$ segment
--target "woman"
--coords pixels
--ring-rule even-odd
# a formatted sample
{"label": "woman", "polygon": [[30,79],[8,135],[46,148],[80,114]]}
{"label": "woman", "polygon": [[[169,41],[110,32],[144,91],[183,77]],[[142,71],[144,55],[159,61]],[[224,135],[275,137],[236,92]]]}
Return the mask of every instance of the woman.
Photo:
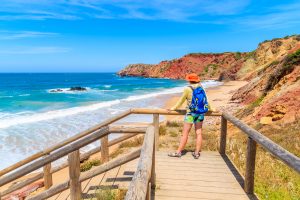
{"label": "woman", "polygon": [[[178,101],[175,106],[170,109],[171,110],[175,110],[179,108],[186,100],[187,102],[187,111],[184,120],[183,130],[182,135],[179,146],[176,152],[167,154],[172,157],[181,157],[182,153],[182,151],[184,148],[187,142],[189,133],[194,123],[195,127],[196,137],[196,146],[195,150],[192,154],[195,159],[199,159],[200,155],[202,140],[202,128],[204,117],[205,114],[198,114],[191,111],[190,109],[192,101],[193,94],[193,90],[197,89],[198,87],[202,87],[203,91],[204,90],[201,84],[200,83],[200,79],[198,75],[193,73],[194,74],[189,74],[186,76],[186,80],[191,84],[187,87],[185,87],[184,91],[181,97]],[[208,103],[208,109],[211,110],[210,106]]]}

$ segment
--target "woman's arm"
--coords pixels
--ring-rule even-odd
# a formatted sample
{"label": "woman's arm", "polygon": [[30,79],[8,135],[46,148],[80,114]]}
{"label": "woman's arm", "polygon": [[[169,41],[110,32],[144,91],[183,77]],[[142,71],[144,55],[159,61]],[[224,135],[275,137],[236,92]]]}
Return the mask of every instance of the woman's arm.
{"label": "woman's arm", "polygon": [[185,88],[182,95],[175,105],[175,106],[172,107],[171,110],[176,110],[177,109],[186,101],[188,93],[188,89],[187,91],[188,88]]}

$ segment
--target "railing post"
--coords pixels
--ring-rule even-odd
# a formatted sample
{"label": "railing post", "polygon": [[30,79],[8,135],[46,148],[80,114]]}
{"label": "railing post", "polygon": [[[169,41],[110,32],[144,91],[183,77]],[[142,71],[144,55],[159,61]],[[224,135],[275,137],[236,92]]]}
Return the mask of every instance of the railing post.
{"label": "railing post", "polygon": [[155,151],[158,151],[159,147],[159,114],[153,114],[153,124],[154,128],[155,142]]}
{"label": "railing post", "polygon": [[155,143],[153,149],[152,161],[151,176],[150,180],[151,186],[153,189],[156,187],[156,179],[155,164]]}
{"label": "railing post", "polygon": [[101,138],[101,159],[102,163],[108,162],[109,160],[109,154],[108,139],[108,135],[107,135]]}
{"label": "railing post", "polygon": [[46,190],[50,188],[53,184],[51,169],[51,163],[46,164],[43,168],[43,172],[44,186]]}
{"label": "railing post", "polygon": [[253,194],[254,192],[254,181],[255,167],[256,149],[256,140],[255,142],[252,138],[248,137],[247,148],[247,152],[246,169],[245,178],[244,189],[247,194]]}
{"label": "railing post", "polygon": [[151,190],[152,186],[151,188],[151,182],[148,183],[148,188],[146,196],[146,200],[151,200]]}
{"label": "railing post", "polygon": [[226,153],[226,144],[227,128],[227,120],[223,117],[225,116],[221,116],[221,128],[220,141],[220,145],[219,152],[221,155],[225,155]]}
{"label": "railing post", "polygon": [[79,150],[76,150],[76,151],[69,153],[68,157],[69,167],[70,186],[70,194],[71,200],[81,200],[81,183],[79,182],[80,172],[80,155]]}

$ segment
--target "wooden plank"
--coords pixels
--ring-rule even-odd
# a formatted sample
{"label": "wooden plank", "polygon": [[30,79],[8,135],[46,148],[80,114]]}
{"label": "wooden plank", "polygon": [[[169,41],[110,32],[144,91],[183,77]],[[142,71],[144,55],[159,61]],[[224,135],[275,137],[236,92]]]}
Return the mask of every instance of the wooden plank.
{"label": "wooden plank", "polygon": [[125,124],[121,125],[109,125],[109,132],[112,133],[122,133],[126,134],[135,133],[145,133],[148,126],[136,124],[131,125]]}
{"label": "wooden plank", "polygon": [[160,188],[164,185],[170,185],[170,186],[174,185],[185,186],[189,186],[194,185],[192,186],[207,187],[224,188],[240,188],[242,189],[238,182],[229,182],[225,184],[223,182],[213,181],[202,181],[196,180],[198,181],[193,180],[175,181],[174,181],[171,179],[159,179],[158,177],[157,183],[157,187]]}
{"label": "wooden plank", "polygon": [[227,121],[222,115],[221,120],[221,126],[220,141],[220,146],[219,151],[221,155],[225,155],[226,151],[226,144],[227,128]]}
{"label": "wooden plank", "polygon": [[256,142],[249,137],[247,143],[247,149],[246,166],[245,179],[244,188],[246,193],[249,194],[254,194],[254,179],[255,167],[256,149]]}
{"label": "wooden plank", "polygon": [[159,149],[159,114],[153,114],[153,124],[154,128],[155,142],[155,151],[158,151]]}
{"label": "wooden plank", "polygon": [[118,185],[119,188],[124,189],[128,189],[131,182],[134,174],[137,168],[137,165],[138,159],[136,159],[132,161],[124,164],[120,167],[119,171],[114,184],[117,185]]}
{"label": "wooden plank", "polygon": [[297,172],[300,173],[300,158],[291,153],[277,144],[257,131],[250,127],[246,124],[238,119],[227,113],[223,113],[223,115],[226,119],[232,123],[240,129],[247,135],[262,146],[265,149],[273,155],[282,161],[288,166],[293,169]]}
{"label": "wooden plank", "polygon": [[43,167],[43,169],[44,185],[45,189],[49,189],[53,184],[51,170],[51,163],[49,163],[47,164]]}
{"label": "wooden plank", "polygon": [[178,185],[170,184],[162,184],[158,190],[175,190],[179,191],[181,190],[187,192],[204,192],[215,193],[234,194],[245,194],[242,188],[240,187],[222,187],[204,186],[194,185],[194,183],[190,185],[182,185],[176,184]]}
{"label": "wooden plank", "polygon": [[135,173],[132,181],[126,194],[125,200],[129,200],[138,199],[142,200],[146,198],[147,191],[149,180],[150,180],[152,163],[152,159],[154,148],[154,127],[150,125],[147,129],[143,144],[141,153],[138,165],[138,167]]}
{"label": "wooden plank", "polygon": [[81,198],[81,182],[79,181],[80,173],[80,155],[79,150],[77,150],[69,154],[68,158],[69,166],[69,170],[70,184],[69,182],[70,188],[70,194],[71,200],[80,200]]}
{"label": "wooden plank", "polygon": [[[125,163],[135,159],[140,156],[140,149],[139,149],[132,152],[121,157],[108,162],[101,165],[81,174],[79,181],[82,182],[102,173],[106,172]],[[56,185],[47,190],[36,195],[28,199],[29,200],[38,200],[48,198],[52,196],[69,188],[69,181],[66,181],[66,182]]]}
{"label": "wooden plank", "polygon": [[194,191],[196,192],[191,191],[187,191],[169,190],[158,190],[154,193],[157,200],[160,196],[164,196],[171,197],[170,200],[174,197],[181,197],[182,199],[189,198],[196,198],[200,197],[202,198],[214,200],[218,199],[227,200],[249,200],[249,199],[246,194],[234,194],[218,193],[202,192]]}
{"label": "wooden plank", "polygon": [[102,163],[108,162],[109,160],[109,155],[108,140],[108,135],[107,135],[101,138],[101,159]]}
{"label": "wooden plank", "polygon": [[224,183],[232,182],[236,182],[236,179],[234,177],[228,176],[221,177],[215,176],[201,176],[193,175],[195,176],[189,175],[191,176],[183,175],[176,175],[159,174],[159,179],[167,179],[175,181],[183,181],[187,180],[194,181],[199,181],[216,182],[218,181]]}

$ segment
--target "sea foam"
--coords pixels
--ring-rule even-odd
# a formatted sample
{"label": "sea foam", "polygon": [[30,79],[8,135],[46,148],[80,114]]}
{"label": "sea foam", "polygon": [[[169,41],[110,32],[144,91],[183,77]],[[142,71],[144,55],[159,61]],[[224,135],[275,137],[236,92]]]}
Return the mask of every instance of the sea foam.
{"label": "sea foam", "polygon": [[[21,113],[11,114],[10,115],[6,114],[4,118],[0,116],[0,128],[6,128],[17,125],[38,122],[53,119],[67,117],[65,116],[75,115],[80,113],[94,111],[99,109],[104,108],[110,107],[124,102],[129,102],[152,98],[157,96],[170,94],[174,94],[182,92],[184,87],[176,87],[169,89],[163,89],[159,91],[138,95],[133,95],[123,99],[109,101],[101,102],[89,105],[56,110],[40,113],[25,112]],[[211,87],[216,86],[221,84],[220,82],[212,81],[207,81],[201,84],[206,88]]]}

